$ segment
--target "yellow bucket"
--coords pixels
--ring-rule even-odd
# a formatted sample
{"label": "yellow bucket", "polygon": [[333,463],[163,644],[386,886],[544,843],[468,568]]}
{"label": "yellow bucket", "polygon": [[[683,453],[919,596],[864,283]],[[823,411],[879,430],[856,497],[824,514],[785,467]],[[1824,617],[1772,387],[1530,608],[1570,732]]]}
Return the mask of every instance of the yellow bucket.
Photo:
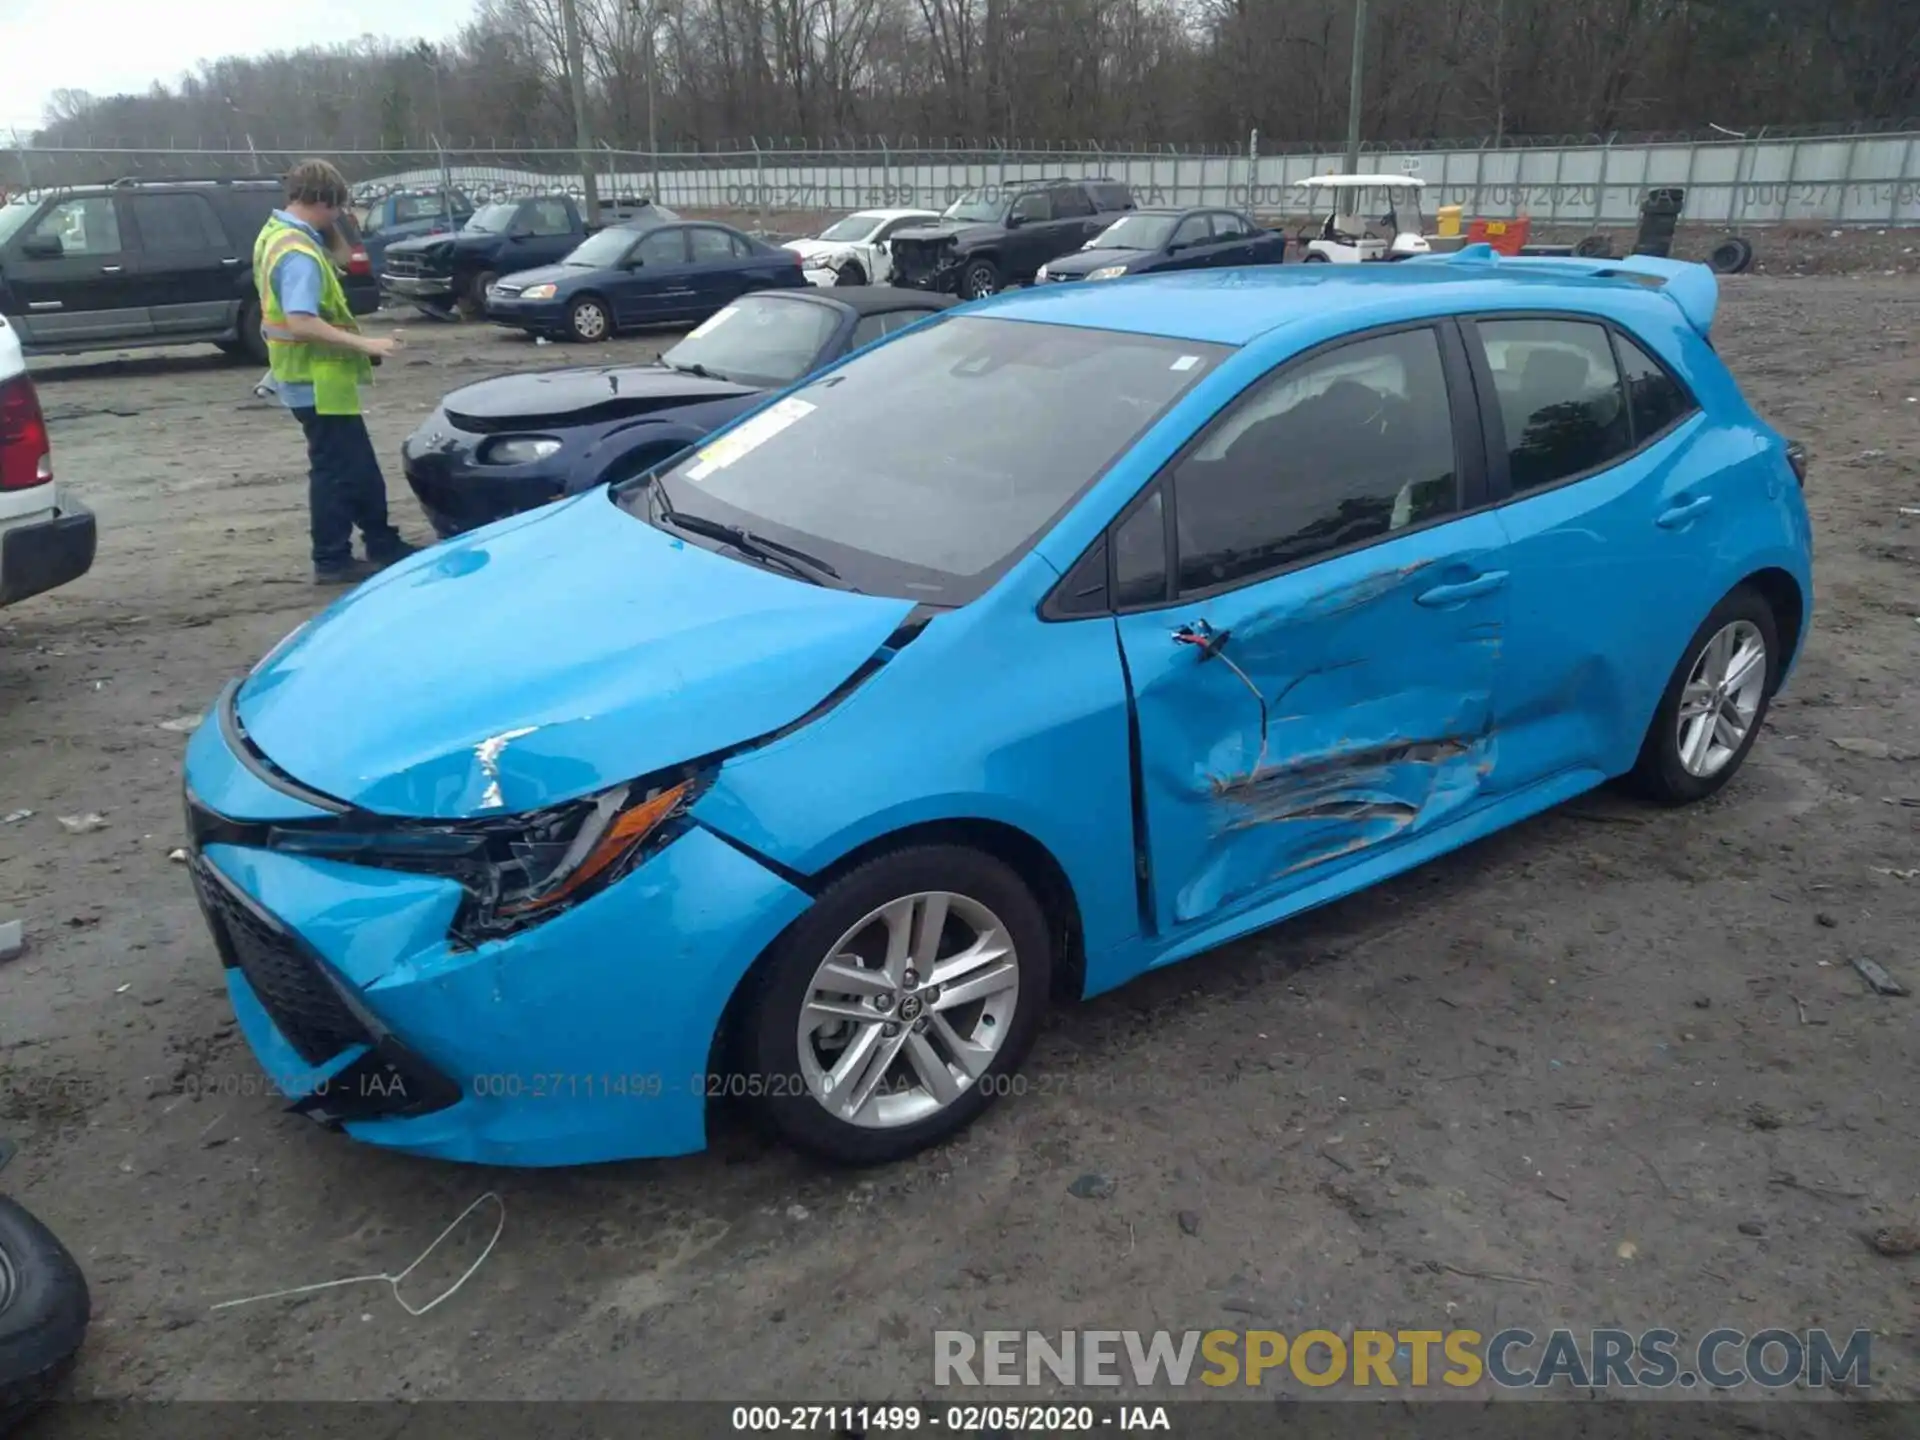
{"label": "yellow bucket", "polygon": [[1464,206],[1458,204],[1440,206],[1436,211],[1437,225],[1437,234],[1442,237],[1458,236],[1461,232],[1461,224]]}

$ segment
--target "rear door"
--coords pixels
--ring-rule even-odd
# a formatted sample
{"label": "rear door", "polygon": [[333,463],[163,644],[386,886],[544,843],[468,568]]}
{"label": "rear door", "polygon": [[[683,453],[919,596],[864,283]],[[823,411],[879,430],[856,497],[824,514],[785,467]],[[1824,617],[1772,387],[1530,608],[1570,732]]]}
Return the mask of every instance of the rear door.
{"label": "rear door", "polygon": [[1042,263],[1072,247],[1057,238],[1052,197],[1047,189],[1035,189],[1017,195],[1009,211],[1009,224],[1002,245],[1002,279],[1016,281],[1029,280]]}
{"label": "rear door", "polygon": [[736,252],[733,237],[724,229],[710,225],[692,225],[685,230],[688,252],[688,282],[701,315],[710,314],[751,288],[764,288],[765,281],[753,285],[750,260]]}
{"label": "rear door", "polygon": [[1050,195],[1054,215],[1053,242],[1055,247],[1046,259],[1076,249],[1100,233],[1110,218],[1101,216],[1085,188],[1079,185],[1063,185],[1052,188]]}
{"label": "rear door", "polygon": [[130,237],[131,226],[116,195],[73,196],[50,205],[39,218],[16,234],[0,258],[35,348],[57,349],[64,344],[92,344],[151,335],[151,318],[139,281],[140,257]]}
{"label": "rear door", "polygon": [[203,335],[232,327],[239,303],[234,277],[243,267],[242,258],[206,196],[190,192],[142,193],[135,191],[124,200],[139,247],[141,287],[147,298],[154,335]]}
{"label": "rear door", "polygon": [[1491,492],[1507,535],[1513,594],[1506,688],[1496,720],[1502,737],[1496,780],[1505,791],[1584,772],[1594,779],[1628,768],[1637,752],[1649,716],[1691,634],[1731,582],[1719,557],[1736,519],[1739,490],[1768,485],[1758,457],[1711,423],[1685,385],[1656,356],[1653,343],[1586,314],[1483,315],[1461,324],[1483,396]]}

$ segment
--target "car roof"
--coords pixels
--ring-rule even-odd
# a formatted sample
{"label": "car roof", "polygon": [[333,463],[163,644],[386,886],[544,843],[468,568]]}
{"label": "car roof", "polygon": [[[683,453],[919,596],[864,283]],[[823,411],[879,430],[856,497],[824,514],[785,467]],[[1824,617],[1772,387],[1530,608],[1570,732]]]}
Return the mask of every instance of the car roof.
{"label": "car roof", "polygon": [[1613,261],[1548,258],[1501,259],[1483,244],[1458,253],[1401,262],[1343,266],[1267,265],[1186,271],[1095,285],[1041,286],[1008,292],[970,307],[970,312],[1001,318],[1153,335],[1238,346],[1284,326],[1347,314],[1355,329],[1392,322],[1397,308],[1412,318],[1438,311],[1513,308],[1578,298],[1578,307],[1598,313],[1639,309],[1634,299],[1663,288],[1696,330],[1706,334],[1715,308],[1718,282],[1703,265],[1635,257]]}

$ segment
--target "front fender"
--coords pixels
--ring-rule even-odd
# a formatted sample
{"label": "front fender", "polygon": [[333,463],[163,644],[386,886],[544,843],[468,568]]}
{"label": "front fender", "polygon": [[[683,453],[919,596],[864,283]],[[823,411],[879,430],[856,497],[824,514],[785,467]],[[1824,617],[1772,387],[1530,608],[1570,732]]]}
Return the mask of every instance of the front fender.
{"label": "front fender", "polygon": [[658,454],[647,460],[647,466],[669,458],[701,440],[707,432],[695,426],[642,418],[602,436],[579,458],[566,477],[563,489],[565,495],[576,495],[605,482],[619,473],[624,463],[639,455],[657,450]]}

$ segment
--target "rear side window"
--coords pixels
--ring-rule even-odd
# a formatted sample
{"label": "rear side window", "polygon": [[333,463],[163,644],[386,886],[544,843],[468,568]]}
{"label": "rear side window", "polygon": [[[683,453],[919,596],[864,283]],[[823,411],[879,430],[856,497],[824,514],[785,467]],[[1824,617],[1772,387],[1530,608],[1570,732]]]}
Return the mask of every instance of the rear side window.
{"label": "rear side window", "polygon": [[735,256],[731,238],[726,232],[710,227],[695,227],[687,231],[692,263],[707,263],[731,260]]}
{"label": "rear side window", "polygon": [[182,194],[136,194],[131,199],[132,216],[143,248],[152,251],[202,251],[226,248],[226,238],[208,201],[202,195]]}
{"label": "rear side window", "polygon": [[1089,217],[1094,213],[1094,208],[1085,191],[1076,186],[1063,186],[1052,190],[1051,195],[1054,219]]}
{"label": "rear side window", "polygon": [[1615,345],[1626,386],[1635,444],[1644,444],[1696,409],[1695,401],[1682,385],[1633,341],[1616,332]]}
{"label": "rear side window", "polygon": [[1424,327],[1352,342],[1282,369],[1250,390],[1173,470],[1180,591],[1194,592],[1239,582],[1454,513],[1458,508],[1457,470],[1449,395],[1436,332]]}
{"label": "rear side window", "polygon": [[1123,184],[1112,182],[1090,184],[1087,188],[1098,207],[1102,212],[1124,210],[1133,208],[1133,197],[1130,188]]}
{"label": "rear side window", "polygon": [[1508,453],[1511,489],[1519,494],[1596,470],[1625,455],[1631,447],[1631,433],[1624,395],[1606,329],[1595,322],[1528,319],[1479,322],[1476,327],[1494,383]]}
{"label": "rear side window", "polygon": [[529,225],[531,234],[538,237],[562,236],[571,233],[574,228],[571,215],[566,205],[558,200],[540,200],[533,203],[520,217],[523,222]]}

